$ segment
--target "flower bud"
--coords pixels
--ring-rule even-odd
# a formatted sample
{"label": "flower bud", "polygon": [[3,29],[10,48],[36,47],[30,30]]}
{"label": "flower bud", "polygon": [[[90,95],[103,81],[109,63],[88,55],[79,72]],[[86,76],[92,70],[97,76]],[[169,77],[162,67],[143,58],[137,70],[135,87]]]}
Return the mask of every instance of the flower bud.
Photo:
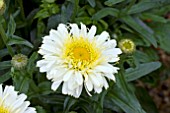
{"label": "flower bud", "polygon": [[124,53],[129,54],[133,53],[136,49],[135,43],[131,40],[129,39],[123,39],[119,42],[119,46],[123,52]]}
{"label": "flower bud", "polygon": [[5,0],[0,0],[0,14],[2,15],[4,13],[6,6],[5,2],[3,1]]}
{"label": "flower bud", "polygon": [[11,63],[14,68],[19,70],[24,68],[27,64],[28,59],[27,56],[26,56],[22,54],[18,54],[13,57],[12,58]]}

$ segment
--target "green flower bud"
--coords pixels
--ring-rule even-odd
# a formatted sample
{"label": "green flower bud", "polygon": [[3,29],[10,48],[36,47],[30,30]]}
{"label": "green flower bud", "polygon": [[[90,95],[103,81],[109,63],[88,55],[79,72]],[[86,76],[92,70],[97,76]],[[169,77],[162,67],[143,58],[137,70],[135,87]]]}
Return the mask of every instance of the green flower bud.
{"label": "green flower bud", "polygon": [[3,1],[5,0],[0,0],[0,14],[2,15],[4,13],[6,6],[5,2]]}
{"label": "green flower bud", "polygon": [[19,70],[24,68],[27,64],[28,59],[27,56],[26,56],[22,54],[18,54],[13,57],[12,58],[11,63],[14,68]]}
{"label": "green flower bud", "polygon": [[129,39],[123,39],[119,42],[119,46],[123,53],[129,54],[133,53],[136,49],[135,43],[133,41]]}

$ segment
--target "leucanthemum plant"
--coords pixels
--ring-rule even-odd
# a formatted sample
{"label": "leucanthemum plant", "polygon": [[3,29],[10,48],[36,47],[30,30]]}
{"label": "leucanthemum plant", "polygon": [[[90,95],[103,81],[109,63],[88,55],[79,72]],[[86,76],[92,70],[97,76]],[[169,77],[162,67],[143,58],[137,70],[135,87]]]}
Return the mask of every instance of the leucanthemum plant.
{"label": "leucanthemum plant", "polygon": [[55,91],[63,82],[62,89],[62,93],[70,95],[78,98],[80,95],[84,86],[88,94],[91,95],[90,93],[93,89],[96,93],[100,93],[104,87],[106,89],[109,87],[107,79],[115,81],[114,74],[118,72],[119,68],[111,65],[109,62],[113,63],[119,61],[118,55],[122,53],[120,49],[115,47],[117,44],[115,39],[110,39],[108,32],[104,31],[99,35],[95,35],[96,33],[96,26],[93,25],[89,30],[85,25],[81,23],[81,29],[76,23],[66,25],[64,24],[59,24],[57,30],[51,29],[49,35],[43,37],[43,41],[39,51],[38,51],[43,57],[43,59],[37,62],[37,66],[40,67],[40,72],[46,72],[47,76],[47,79],[51,80],[52,84],[51,89]]}
{"label": "leucanthemum plant", "polygon": [[18,94],[18,92],[14,90],[14,87],[12,86],[5,86],[4,91],[3,90],[2,84],[0,84],[0,113],[36,113],[35,108],[31,107],[27,107],[31,104],[30,103],[29,101],[25,101],[27,97],[25,94]]}

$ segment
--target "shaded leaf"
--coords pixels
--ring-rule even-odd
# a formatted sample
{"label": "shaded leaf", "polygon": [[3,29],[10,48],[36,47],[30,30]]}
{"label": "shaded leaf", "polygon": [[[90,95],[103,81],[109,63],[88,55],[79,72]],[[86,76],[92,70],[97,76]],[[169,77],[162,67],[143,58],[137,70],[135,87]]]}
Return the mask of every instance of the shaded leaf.
{"label": "shaded leaf", "polygon": [[119,11],[118,9],[112,8],[104,8],[102,9],[92,16],[92,19],[97,20],[98,20],[109,15],[116,17],[118,17]]}
{"label": "shaded leaf", "polygon": [[106,5],[110,6],[124,1],[126,0],[109,0],[105,2],[105,6]]}
{"label": "shaded leaf", "polygon": [[157,47],[157,43],[155,38],[153,34],[153,31],[147,26],[143,23],[141,24],[143,25],[140,25],[142,21],[135,21],[135,19],[130,16],[125,16],[127,17],[123,17],[122,20],[128,25],[136,31],[147,40],[156,47]]}
{"label": "shaded leaf", "polygon": [[4,74],[0,76],[0,84],[5,82],[11,78],[11,75],[9,70],[8,72],[7,72]]}
{"label": "shaded leaf", "polygon": [[142,1],[137,4],[136,4],[133,6],[131,8],[128,12],[128,14],[140,13],[141,12],[151,9],[161,7],[165,5],[166,5],[170,4],[170,1],[164,0],[142,0]]}
{"label": "shaded leaf", "polygon": [[157,62],[144,63],[139,65],[138,67],[134,68],[130,68],[126,70],[125,75],[127,81],[132,81],[137,79],[148,74],[157,69],[160,68],[161,64],[161,63],[157,61]]}
{"label": "shaded leaf", "polygon": [[11,61],[2,61],[4,62],[0,62],[0,70],[8,69],[11,68]]}
{"label": "shaded leaf", "polygon": [[33,45],[28,41],[18,36],[14,35],[11,36],[13,37],[9,39],[7,43],[9,45],[15,45],[13,44],[21,45],[19,44],[24,45],[25,45],[31,48],[33,48]]}
{"label": "shaded leaf", "polygon": [[155,104],[152,99],[149,95],[147,91],[146,90],[146,89],[139,87],[137,87],[135,92],[137,96],[137,97],[139,100],[144,110],[148,113],[158,113],[158,110]]}
{"label": "shaded leaf", "polygon": [[7,35],[13,35],[15,31],[16,27],[16,24],[12,15],[10,15],[10,22],[9,20],[8,26]]}
{"label": "shaded leaf", "polygon": [[87,0],[92,7],[95,7],[96,3],[95,4],[95,0]]}

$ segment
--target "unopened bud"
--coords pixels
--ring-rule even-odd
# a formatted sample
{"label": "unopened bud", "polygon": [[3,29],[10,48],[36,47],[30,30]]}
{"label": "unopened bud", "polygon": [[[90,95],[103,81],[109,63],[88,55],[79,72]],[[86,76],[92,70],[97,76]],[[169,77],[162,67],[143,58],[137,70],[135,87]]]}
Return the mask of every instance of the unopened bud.
{"label": "unopened bud", "polygon": [[19,70],[24,68],[27,64],[28,59],[27,56],[26,56],[22,54],[18,54],[13,57],[12,58],[11,63],[14,68]]}
{"label": "unopened bud", "polygon": [[2,15],[4,13],[6,6],[5,2],[3,1],[5,0],[0,0],[0,14]]}
{"label": "unopened bud", "polygon": [[123,52],[124,53],[129,54],[133,53],[136,49],[135,43],[131,40],[129,39],[123,39],[119,42],[119,46],[120,48]]}

